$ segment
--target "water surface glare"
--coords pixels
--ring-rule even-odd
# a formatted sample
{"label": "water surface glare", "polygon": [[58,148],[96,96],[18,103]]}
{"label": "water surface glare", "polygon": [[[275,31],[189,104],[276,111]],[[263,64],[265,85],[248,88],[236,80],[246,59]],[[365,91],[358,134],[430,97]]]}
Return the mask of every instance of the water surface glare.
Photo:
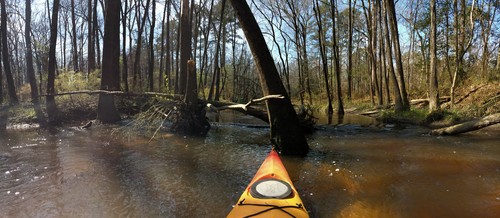
{"label": "water surface glare", "polygon": [[[148,143],[149,138],[112,131],[111,127],[95,127],[83,131],[76,128],[67,128],[53,134],[40,130],[9,130],[0,133],[0,217],[224,217],[231,209],[269,151],[267,128],[253,128],[224,124],[213,127],[206,138],[189,138],[163,133],[160,139]],[[435,137],[424,134],[425,130],[413,127],[399,129],[346,125],[325,127],[308,137],[311,151],[306,158],[283,157],[283,161],[292,179],[312,217],[500,217],[500,131],[498,127],[456,137]]]}

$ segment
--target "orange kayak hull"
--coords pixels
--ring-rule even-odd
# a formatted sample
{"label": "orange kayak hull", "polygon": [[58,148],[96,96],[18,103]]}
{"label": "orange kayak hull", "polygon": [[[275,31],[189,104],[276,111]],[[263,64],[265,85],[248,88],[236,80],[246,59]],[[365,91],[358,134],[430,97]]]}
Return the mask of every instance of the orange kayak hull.
{"label": "orange kayak hull", "polygon": [[[228,215],[227,218],[240,217],[309,217],[308,213],[301,200],[299,194],[293,184],[277,152],[272,150],[266,158],[253,178],[239,199],[237,203]],[[277,181],[284,184],[291,189],[289,193],[286,193],[287,196],[271,197],[257,197],[255,193],[255,185],[264,181],[270,181],[268,180]]]}

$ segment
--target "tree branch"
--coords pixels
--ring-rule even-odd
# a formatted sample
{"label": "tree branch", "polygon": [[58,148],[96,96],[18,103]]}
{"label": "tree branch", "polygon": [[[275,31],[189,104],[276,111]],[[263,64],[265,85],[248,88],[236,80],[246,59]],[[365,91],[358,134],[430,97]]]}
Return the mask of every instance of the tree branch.
{"label": "tree branch", "polygon": [[228,109],[241,109],[245,111],[248,111],[248,107],[253,104],[256,103],[271,99],[282,99],[285,97],[281,95],[269,95],[261,98],[251,100],[245,104],[233,104],[216,107],[210,103],[207,103],[207,107],[213,109],[217,112]]}

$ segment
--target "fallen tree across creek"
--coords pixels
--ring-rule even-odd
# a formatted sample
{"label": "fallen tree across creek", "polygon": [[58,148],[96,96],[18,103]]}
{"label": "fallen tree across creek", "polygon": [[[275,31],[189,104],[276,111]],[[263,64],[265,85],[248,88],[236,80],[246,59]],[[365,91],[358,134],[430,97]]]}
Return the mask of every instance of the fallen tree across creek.
{"label": "fallen tree across creek", "polygon": [[448,127],[433,130],[429,133],[432,135],[455,135],[480,129],[489,126],[494,125],[500,123],[500,113],[495,113],[497,114],[492,114],[479,119],[474,120],[455,125]]}
{"label": "fallen tree across creek", "polygon": [[[179,95],[163,93],[153,92],[135,93],[120,91],[95,90],[79,90],[77,91],[64,92],[52,94],[52,96],[74,95],[83,94],[93,95],[100,94],[120,95],[125,96],[158,96],[165,97],[176,100],[183,100],[184,96],[183,95]],[[51,94],[42,94],[44,95],[39,95],[39,97],[49,96]]]}

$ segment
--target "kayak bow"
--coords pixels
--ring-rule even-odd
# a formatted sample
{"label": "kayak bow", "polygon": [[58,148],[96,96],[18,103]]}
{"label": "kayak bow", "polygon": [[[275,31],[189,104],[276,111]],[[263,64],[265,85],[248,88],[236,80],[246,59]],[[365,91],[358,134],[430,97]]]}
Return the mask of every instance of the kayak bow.
{"label": "kayak bow", "polygon": [[277,152],[273,149],[266,158],[252,180],[239,199],[237,203],[228,215],[227,218],[240,217],[309,217],[308,213],[303,204],[296,189],[293,185],[291,180]]}

